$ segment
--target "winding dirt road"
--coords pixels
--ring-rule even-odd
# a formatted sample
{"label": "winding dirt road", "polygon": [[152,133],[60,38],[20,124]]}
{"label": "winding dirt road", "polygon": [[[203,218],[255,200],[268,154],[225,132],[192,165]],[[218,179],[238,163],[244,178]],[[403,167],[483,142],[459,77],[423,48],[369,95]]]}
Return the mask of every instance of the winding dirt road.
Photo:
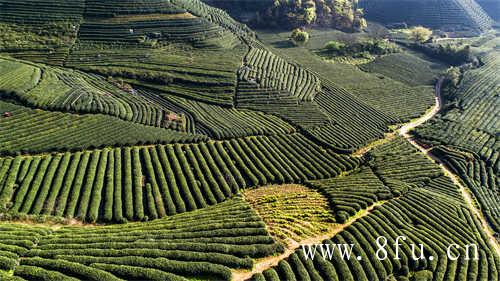
{"label": "winding dirt road", "polygon": [[457,175],[447,168],[439,158],[432,154],[429,150],[422,146],[411,136],[409,132],[420,125],[434,117],[440,110],[442,105],[441,90],[443,78],[440,78],[436,84],[435,90],[436,100],[435,106],[426,114],[420,118],[404,125],[398,130],[399,134],[409,141],[412,145],[418,149],[428,157],[438,164],[443,171],[445,175],[449,177],[459,188],[462,194],[462,196],[468,207],[480,222],[483,230],[487,235],[491,245],[495,250],[498,256],[500,256],[500,246],[486,220],[480,210],[478,209],[468,188],[466,188]]}
{"label": "winding dirt road", "polygon": [[[440,111],[442,106],[441,89],[444,79],[439,77],[435,87],[435,105],[428,111],[424,115],[401,126],[396,132],[387,134],[384,139],[376,141],[373,144],[361,149],[353,155],[360,156],[375,147],[391,140],[398,134],[407,140],[420,151],[440,166],[446,176],[448,176],[459,188],[468,207],[480,222],[483,230],[487,235],[491,245],[500,257],[500,246],[482,213],[476,206],[470,192],[461,182],[459,178],[455,175],[443,164],[439,158],[431,154],[429,150],[421,145],[411,136],[410,131],[434,117]],[[256,273],[260,273],[268,269],[277,265],[281,260],[285,259],[289,256],[298,248],[302,245],[321,243],[324,240],[332,237],[359,219],[367,215],[377,206],[381,205],[386,202],[378,202],[351,218],[346,223],[341,224],[322,235],[310,238],[296,243],[290,247],[288,247],[284,253],[278,256],[272,256],[256,260],[254,267],[251,271],[247,271],[237,270],[233,271],[233,280],[238,281],[246,280],[250,278]]]}
{"label": "winding dirt road", "polygon": [[441,110],[442,104],[441,93],[441,89],[443,82],[444,78],[439,78],[436,84],[435,89],[435,104],[432,109],[422,116],[417,119],[405,124],[398,129],[398,133],[405,138],[411,142],[414,146],[422,150],[418,144],[413,144],[415,142],[409,132],[413,129],[421,125],[426,122],[432,118]]}

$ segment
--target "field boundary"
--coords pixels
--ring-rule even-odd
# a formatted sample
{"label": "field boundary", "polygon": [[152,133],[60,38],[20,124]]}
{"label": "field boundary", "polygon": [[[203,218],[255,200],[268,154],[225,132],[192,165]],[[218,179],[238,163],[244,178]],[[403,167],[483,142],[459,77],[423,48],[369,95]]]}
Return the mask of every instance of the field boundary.
{"label": "field boundary", "polygon": [[[323,234],[305,239],[295,243],[287,248],[284,253],[277,256],[271,256],[260,259],[257,259],[252,270],[250,271],[232,270],[232,280],[237,281],[242,281],[247,280],[255,274],[260,273],[277,265],[282,260],[286,259],[300,247],[304,245],[318,244],[327,239],[329,239],[345,229],[358,220],[370,214],[373,209],[388,202],[388,200],[376,202],[367,208],[360,211],[355,215],[349,218],[347,222],[338,225]],[[398,199],[396,197],[390,200]]]}

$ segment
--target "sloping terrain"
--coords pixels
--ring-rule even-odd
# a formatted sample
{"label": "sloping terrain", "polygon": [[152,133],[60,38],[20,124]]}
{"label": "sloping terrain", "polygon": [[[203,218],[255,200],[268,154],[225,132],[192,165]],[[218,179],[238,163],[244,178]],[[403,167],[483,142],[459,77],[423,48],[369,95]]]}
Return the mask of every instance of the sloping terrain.
{"label": "sloping terrain", "polygon": [[500,20],[500,2],[495,0],[476,0],[476,1],[490,17],[497,21]]}
{"label": "sloping terrain", "polygon": [[[258,34],[270,50],[294,61],[315,74],[320,79],[322,88],[315,98],[313,103],[295,102],[300,110],[290,111],[289,106],[282,108],[277,106],[283,99],[280,92],[273,92],[266,89],[261,91],[258,100],[256,98],[258,91],[252,90],[252,101],[239,102],[240,98],[249,94],[248,86],[244,85],[243,92],[239,91],[237,95],[237,106],[257,108],[266,112],[277,114],[299,126],[310,137],[339,151],[346,152],[352,152],[381,137],[388,131],[388,127],[395,124],[406,122],[423,114],[433,103],[433,90],[427,81],[419,82],[423,79],[412,79],[413,84],[407,84],[391,77],[376,73],[368,73],[353,65],[328,61],[315,54],[316,47],[325,40],[320,32],[314,32],[309,43],[306,47],[287,46],[289,33],[275,33],[263,31]],[[415,69],[418,75],[428,75],[425,68]],[[313,114],[309,113],[306,108],[310,109],[317,106]],[[415,57],[411,57],[414,62],[419,60]]]}
{"label": "sloping terrain", "polygon": [[321,234],[327,232],[336,225],[327,201],[325,197],[317,191],[304,186],[292,184],[286,185],[277,185],[265,186],[258,188],[245,190],[244,195],[245,200],[251,205],[267,224],[270,234],[278,240],[291,247],[310,237],[313,237]]}
{"label": "sloping terrain", "polygon": [[[331,258],[318,247],[316,251],[308,252],[300,248],[276,266],[254,275],[250,280],[389,280],[409,280],[442,280],[446,278],[452,280],[497,280],[499,261],[493,250],[487,246],[488,241],[485,236],[474,235],[481,227],[480,223],[463,202],[459,191],[450,179],[442,175],[441,170],[433,163],[423,156],[405,140],[399,138],[372,150],[374,172],[380,181],[370,181],[388,189],[397,186],[402,187],[400,196],[376,207],[372,212],[358,220],[338,234],[320,243],[336,248],[336,244],[355,244],[349,258],[340,256],[341,251],[334,251]],[[398,253],[399,259],[395,259],[394,248],[386,247],[388,259],[377,259],[377,252],[380,248],[376,242],[377,237],[382,236],[387,238],[387,246],[395,243],[396,237],[401,235],[407,236],[406,241],[399,241],[402,245]],[[463,246],[470,243],[480,244],[479,260],[467,260],[463,251]],[[450,243],[458,243],[462,248],[455,253],[461,252],[462,256],[457,260],[449,260],[442,246]],[[423,254],[424,258],[415,260],[411,249],[411,244],[422,243],[423,251],[414,252],[417,257]],[[365,188],[364,182],[355,180],[351,185]],[[348,175],[346,181],[351,177],[360,178],[358,175]]]}
{"label": "sloping terrain", "polygon": [[11,155],[21,152],[26,153],[36,153],[48,151],[56,151],[72,149],[83,149],[113,145],[130,145],[138,143],[155,143],[196,142],[202,140],[208,140],[206,136],[198,135],[152,127],[126,121],[100,114],[88,114],[82,115],[33,109],[11,103],[0,101],[0,112],[8,112],[13,115],[8,118],[0,118],[0,153]]}
{"label": "sloping terrain", "polygon": [[360,68],[365,71],[373,73],[378,73],[406,84],[414,86],[425,85],[434,85],[438,76],[446,70],[446,66],[438,62],[432,62],[418,57],[414,54],[410,53],[395,53],[380,57],[369,63],[361,65]]}
{"label": "sloping terrain", "polygon": [[[438,97],[443,79],[435,79],[445,67],[408,52],[381,57],[362,67],[329,61],[317,55],[311,45],[321,45],[313,33],[310,46],[290,46],[287,35],[256,33],[219,10],[199,0],[29,0],[0,2],[0,280],[87,280],[239,280],[252,277],[257,280],[498,280],[500,263],[496,241],[472,200],[459,193],[466,190],[448,171],[456,172],[474,193],[489,221],[498,215],[496,166],[498,153],[495,107],[498,100],[495,71],[497,55],[487,48],[497,48],[496,40],[488,41],[478,51],[485,66],[466,73],[456,96],[458,108],[436,117],[436,124],[449,119],[471,129],[460,139],[471,138],[460,149],[447,143],[450,138],[439,125],[422,129],[421,142],[436,146],[432,151],[449,169],[436,165],[421,152],[428,153],[405,133],[434,115],[441,106],[432,89],[435,80]],[[329,242],[357,244],[354,254],[362,259],[306,260],[299,248],[301,243],[315,243],[325,239]],[[409,237],[400,248],[401,260],[393,259],[395,251],[389,251],[390,260],[376,259],[376,236],[385,235],[391,245],[398,234]],[[464,245],[477,242],[479,261],[464,259]],[[456,261],[446,256],[446,245],[456,243],[463,248],[451,250],[462,257]],[[427,258],[412,260],[410,246],[412,242],[425,244],[415,251]],[[415,118],[419,118],[403,126],[404,138],[396,137],[396,127]],[[297,1],[302,10],[313,2]]]}
{"label": "sloping terrain", "polygon": [[[70,19],[60,18],[61,24],[41,18],[36,27],[28,22],[13,22],[31,12],[38,13],[32,1],[25,1],[22,5],[4,2],[9,16],[2,24],[8,33],[18,37],[4,36],[4,48],[0,47],[0,52],[23,60],[4,59],[1,80],[14,82],[0,84],[3,95],[26,106],[58,111],[69,111],[73,113],[99,113],[146,125],[203,135],[216,140],[253,135],[270,135],[300,132],[339,152],[350,152],[382,136],[390,125],[418,116],[430,105],[417,97],[424,89],[411,89],[401,83],[391,81],[391,102],[380,102],[379,98],[368,99],[368,91],[380,93],[388,87],[370,76],[370,83],[375,82],[379,85],[357,89],[365,83],[346,84],[324,78],[328,73],[316,73],[304,68],[254,39],[251,31],[222,12],[197,1],[171,1],[126,2],[106,1],[86,1],[81,10],[72,10],[78,14]],[[146,143],[166,143],[160,139],[148,139]],[[39,26],[55,32],[51,33],[40,32]],[[48,7],[55,3],[48,1],[41,7]],[[401,90],[409,94],[400,96]]]}
{"label": "sloping terrain", "polygon": [[497,233],[500,229],[500,223],[498,209],[500,203],[498,194],[500,166],[500,142],[498,133],[500,129],[500,120],[498,115],[500,84],[498,74],[500,67],[499,53],[497,49],[493,49],[489,46],[498,46],[498,39],[493,39],[480,48],[481,60],[485,65],[475,69],[465,72],[458,88],[452,92],[447,101],[448,105],[447,109],[427,124],[417,129],[414,133],[418,140],[430,146],[436,147],[436,154],[443,158],[446,162],[462,179],[473,192],[490,224]]}
{"label": "sloping terrain", "polygon": [[488,29],[492,25],[492,20],[484,10],[473,0],[361,0],[359,4],[361,8],[363,8],[368,19],[388,24],[401,23],[406,23],[409,25],[421,25],[433,28],[450,29],[473,29],[481,31]]}
{"label": "sloping terrain", "polygon": [[241,188],[277,183],[302,182],[306,180],[333,177],[358,165],[358,159],[326,151],[297,133],[293,135],[268,137],[252,137],[220,142],[203,142],[199,144],[152,146],[142,146],[94,150],[88,150],[81,152],[47,155],[38,155],[0,158],[0,202],[2,210],[14,214],[52,215],[78,219],[91,222],[100,221],[121,222],[125,220],[142,220],[146,218],[156,218],[201,208],[221,202],[239,192]]}
{"label": "sloping terrain", "polygon": [[[2,249],[1,270],[14,270],[15,280],[187,280],[191,278],[206,278],[214,280],[231,280],[231,268],[252,268],[252,258],[265,256],[282,250],[282,246],[274,242],[265,229],[265,225],[248,204],[238,197],[205,210],[150,222],[111,226],[87,227],[65,227],[55,229],[17,224],[1,224]],[[10,278],[0,271],[0,279]]]}

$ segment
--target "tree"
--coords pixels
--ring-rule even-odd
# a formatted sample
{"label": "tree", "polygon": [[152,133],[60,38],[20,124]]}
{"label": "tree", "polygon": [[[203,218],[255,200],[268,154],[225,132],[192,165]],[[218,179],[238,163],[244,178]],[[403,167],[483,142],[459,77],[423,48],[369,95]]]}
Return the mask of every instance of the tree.
{"label": "tree", "polygon": [[291,38],[293,42],[297,45],[301,45],[307,43],[309,39],[309,34],[305,31],[297,28],[292,31]]}
{"label": "tree", "polygon": [[421,26],[417,26],[410,29],[410,37],[415,41],[421,43],[425,42],[429,40],[431,35],[432,35],[432,30],[429,29]]}
{"label": "tree", "polygon": [[292,28],[307,25],[315,25],[341,28],[347,30],[360,30],[366,28],[366,22],[363,18],[363,11],[357,8],[357,1],[355,0],[301,0],[272,0],[262,15],[266,17],[260,22],[267,25],[271,22],[274,22],[292,27]]}
{"label": "tree", "polygon": [[316,5],[314,1],[310,0],[305,4],[306,6],[306,8],[304,10],[305,14],[304,16],[304,20],[306,24],[311,24],[315,21],[317,17],[316,10]]}
{"label": "tree", "polygon": [[455,88],[458,87],[458,84],[460,80],[461,72],[460,74],[460,69],[457,67],[451,67],[447,69],[445,73],[445,81]]}
{"label": "tree", "polygon": [[465,63],[473,61],[473,56],[472,51],[469,45],[467,45],[462,48],[459,48],[456,52],[458,62],[459,61],[465,62]]}

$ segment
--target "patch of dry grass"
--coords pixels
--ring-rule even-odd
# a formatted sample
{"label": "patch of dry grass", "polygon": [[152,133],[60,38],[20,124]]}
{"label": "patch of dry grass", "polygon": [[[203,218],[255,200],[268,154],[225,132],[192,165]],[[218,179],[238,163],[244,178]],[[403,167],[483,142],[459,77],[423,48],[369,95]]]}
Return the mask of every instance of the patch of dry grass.
{"label": "patch of dry grass", "polygon": [[255,189],[246,190],[244,193],[245,198],[267,224],[269,232],[280,241],[288,245],[296,243],[308,238],[314,236],[327,232],[336,225],[334,217],[329,208],[326,198],[322,196],[319,192],[301,185],[291,184],[285,185],[276,185],[266,186]]}

